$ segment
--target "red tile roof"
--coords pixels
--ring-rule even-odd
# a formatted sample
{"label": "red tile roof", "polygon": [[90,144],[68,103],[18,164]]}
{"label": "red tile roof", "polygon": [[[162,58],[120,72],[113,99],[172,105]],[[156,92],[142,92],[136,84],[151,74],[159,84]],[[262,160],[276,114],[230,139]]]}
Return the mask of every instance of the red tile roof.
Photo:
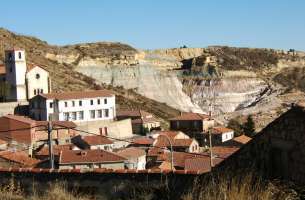
{"label": "red tile roof", "polygon": [[117,117],[129,118],[133,118],[132,123],[136,124],[149,123],[158,122],[158,121],[153,114],[147,112],[142,110],[118,110],[116,114],[117,114]]}
{"label": "red tile roof", "polygon": [[77,91],[71,92],[57,93],[41,94],[39,95],[48,99],[55,99],[61,100],[78,99],[88,98],[107,97],[111,97],[115,94],[107,90],[92,90],[90,91]]}
{"label": "red tile roof", "polygon": [[[53,154],[59,156],[60,152],[64,150],[72,150],[75,145],[71,144],[67,144],[65,145],[55,145],[51,146],[53,147]],[[49,149],[48,145],[43,146],[39,151],[37,151],[35,155],[40,156],[48,156],[49,154]]]}
{"label": "red tile roof", "polygon": [[215,146],[211,148],[213,149],[212,150],[213,156],[214,156],[224,159],[228,157],[234,153],[238,150],[239,150],[239,147],[229,146]]}
{"label": "red tile roof", "polygon": [[215,134],[221,134],[229,132],[231,132],[235,131],[229,128],[218,126],[220,127],[213,127],[212,129],[212,133]]}
{"label": "red tile roof", "polygon": [[175,138],[179,133],[179,131],[158,131],[157,134],[162,135],[166,135],[171,138]]}
{"label": "red tile roof", "polygon": [[102,136],[95,135],[97,136],[90,135],[92,136],[84,136],[83,135],[82,140],[85,142],[89,145],[91,146],[100,145],[113,144],[113,142],[109,139],[101,135]]}
{"label": "red tile roof", "polygon": [[144,137],[139,137],[141,138],[137,138],[133,139],[133,143],[140,145],[152,145],[154,141],[152,138]]}
{"label": "red tile roof", "polygon": [[119,155],[126,158],[137,158],[143,156],[147,155],[146,154],[146,153],[143,149],[134,147],[128,147],[130,148],[126,148],[119,151],[116,153]]}
{"label": "red tile roof", "polygon": [[185,121],[200,120],[210,119],[210,116],[205,114],[195,113],[181,113],[181,115],[170,119],[170,121]]}
{"label": "red tile roof", "polygon": [[233,140],[239,143],[244,144],[248,143],[252,138],[249,137],[245,135],[243,135],[233,138]]}
{"label": "red tile roof", "polygon": [[0,76],[2,74],[6,74],[6,70],[5,65],[0,65]]}
{"label": "red tile roof", "polygon": [[9,151],[1,151],[0,154],[0,158],[2,158],[9,161],[13,162],[18,163],[26,167],[33,167],[42,161],[32,158],[30,158],[26,152],[20,151],[15,152]]}
{"label": "red tile roof", "polygon": [[[189,147],[191,145],[194,140],[195,139],[176,139],[170,138],[170,139],[172,143],[173,147]],[[154,146],[159,147],[170,147],[170,144],[167,138],[160,136],[155,140],[157,140],[155,144],[154,145]]]}
{"label": "red tile roof", "polygon": [[7,144],[8,144],[8,142],[4,140],[0,139],[0,145]]}
{"label": "red tile roof", "polygon": [[48,72],[49,71],[44,68],[46,67],[42,67],[36,64],[32,63],[27,63],[26,65],[27,69],[27,73],[28,72],[35,68],[36,67],[38,67]]}
{"label": "red tile roof", "polygon": [[105,151],[103,150],[98,149],[96,150],[63,150],[60,155],[59,163],[62,164],[68,164],[87,163],[107,163],[118,162],[122,162],[126,160],[127,159],[114,153]]}

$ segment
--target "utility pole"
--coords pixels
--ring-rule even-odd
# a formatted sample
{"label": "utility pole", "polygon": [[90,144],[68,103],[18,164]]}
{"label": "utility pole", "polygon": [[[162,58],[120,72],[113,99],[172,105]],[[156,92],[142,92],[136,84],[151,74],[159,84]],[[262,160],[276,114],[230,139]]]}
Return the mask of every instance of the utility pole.
{"label": "utility pole", "polygon": [[[213,104],[214,99],[215,101],[215,93],[214,88],[212,84],[213,84],[213,80],[210,80],[209,83],[209,87],[208,85],[210,92],[211,97],[210,95],[209,110],[209,119],[211,120],[212,118]],[[209,137],[209,144],[210,158],[210,162],[211,172],[212,170],[214,165],[213,164],[213,152],[212,147],[213,149],[212,138],[212,129],[210,126],[208,131]]]}
{"label": "utility pole", "polygon": [[48,135],[49,147],[49,151],[50,167],[52,169],[54,169],[54,157],[53,153],[52,140],[52,125],[51,121],[48,121]]}

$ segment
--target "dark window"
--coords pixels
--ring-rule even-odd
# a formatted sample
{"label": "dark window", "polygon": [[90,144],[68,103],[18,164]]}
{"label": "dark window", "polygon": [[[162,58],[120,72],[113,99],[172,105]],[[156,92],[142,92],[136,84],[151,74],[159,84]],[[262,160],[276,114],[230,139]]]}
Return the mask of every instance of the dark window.
{"label": "dark window", "polygon": [[82,106],[82,101],[79,101],[79,106]]}
{"label": "dark window", "polygon": [[72,105],[74,108],[75,104],[75,101],[72,101]]}
{"label": "dark window", "polygon": [[67,102],[63,102],[65,103],[65,107],[69,106],[68,105],[68,103]]}
{"label": "dark window", "polygon": [[34,89],[34,95],[36,95],[36,89]]}
{"label": "dark window", "polygon": [[109,117],[109,110],[107,109],[105,109],[105,117]]}
{"label": "dark window", "polygon": [[43,89],[40,89],[40,93],[42,94],[43,93]]}
{"label": "dark window", "polygon": [[93,100],[90,100],[90,105],[93,105]]}
{"label": "dark window", "polygon": [[19,59],[23,58],[22,57],[22,55],[20,51],[18,54]]}
{"label": "dark window", "polygon": [[36,79],[39,79],[40,78],[40,74],[37,73],[36,75]]}
{"label": "dark window", "polygon": [[100,103],[100,99],[97,100],[98,106]]}
{"label": "dark window", "polygon": [[53,103],[51,101],[49,107],[52,108],[53,108]]}
{"label": "dark window", "polygon": [[107,99],[104,99],[104,104],[107,104]]}
{"label": "dark window", "polygon": [[9,60],[10,62],[13,58],[12,53],[9,53]]}

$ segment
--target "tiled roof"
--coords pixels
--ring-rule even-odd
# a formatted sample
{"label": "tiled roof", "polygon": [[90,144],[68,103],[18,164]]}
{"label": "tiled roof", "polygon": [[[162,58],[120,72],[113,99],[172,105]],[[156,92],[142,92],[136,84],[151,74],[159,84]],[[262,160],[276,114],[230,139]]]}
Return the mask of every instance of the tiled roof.
{"label": "tiled roof", "polygon": [[0,76],[2,74],[6,74],[6,70],[5,65],[0,65]]}
{"label": "tiled roof", "polygon": [[158,121],[153,114],[147,112],[142,110],[118,110],[116,114],[117,114],[117,117],[132,118],[133,118],[132,123],[136,124],[149,123],[157,122]]}
{"label": "tiled roof", "polygon": [[196,170],[205,171],[207,172],[211,170],[211,168],[210,157],[206,156],[208,157],[193,158],[189,158],[185,160],[185,170]]}
{"label": "tiled roof", "polygon": [[141,138],[137,138],[133,139],[133,143],[140,145],[152,145],[154,141],[152,138],[144,137],[139,137]]}
{"label": "tiled roof", "polygon": [[248,143],[252,138],[249,137],[245,135],[243,135],[233,138],[233,140],[239,143],[244,144]]}
{"label": "tiled roof", "polygon": [[224,159],[228,157],[234,153],[238,150],[239,150],[239,147],[234,147],[230,146],[232,147],[226,146],[216,146],[212,147],[212,150],[213,156]]}
{"label": "tiled roof", "polygon": [[0,145],[7,144],[8,144],[7,141],[0,139]]}
{"label": "tiled roof", "polygon": [[212,129],[212,133],[215,134],[221,134],[229,132],[232,132],[233,130],[228,128],[219,126],[220,127],[213,127]]}
{"label": "tiled roof", "polygon": [[65,164],[90,163],[105,163],[118,162],[122,162],[126,160],[127,159],[114,153],[105,151],[103,150],[98,149],[96,150],[63,150],[60,155],[59,163],[61,164]]}
{"label": "tiled roof", "polygon": [[136,158],[146,155],[146,153],[143,149],[134,147],[128,147],[130,148],[126,148],[117,152],[117,154],[123,157],[128,158]]}
{"label": "tiled roof", "polygon": [[[32,119],[25,116],[11,115],[7,115],[3,117],[5,117],[14,120],[31,125],[32,126],[47,126],[49,122],[47,121],[36,121]],[[51,123],[53,127],[58,127],[56,126],[63,128],[75,128],[76,126],[77,125],[73,122],[69,121],[52,121],[52,123]]]}
{"label": "tiled roof", "polygon": [[[61,151],[66,150],[72,150],[75,145],[71,144],[68,144],[64,145],[55,145],[51,146],[53,147],[53,154],[58,156],[59,155]],[[48,156],[49,154],[49,149],[48,145],[44,145],[46,146],[43,146],[40,150],[36,152],[36,155],[41,156]]]}
{"label": "tiled roof", "polygon": [[113,144],[113,142],[109,139],[101,135],[102,136],[95,135],[97,136],[92,135],[90,136],[84,136],[83,135],[82,140],[85,142],[89,145],[92,146],[96,145],[100,145]]}
{"label": "tiled roof", "polygon": [[[193,139],[176,139],[170,138],[170,139],[172,143],[173,147],[189,147],[192,143],[195,140]],[[157,139],[156,144],[155,142],[154,146],[159,147],[169,147],[170,145],[170,144],[167,138],[160,136]]]}
{"label": "tiled roof", "polygon": [[27,63],[26,65],[27,69],[27,73],[28,72],[35,68],[36,67],[38,67],[46,71],[49,71],[44,68],[46,67],[42,67],[36,64],[32,63]]}
{"label": "tiled roof", "polygon": [[184,121],[199,120],[210,119],[210,116],[205,114],[195,113],[181,113],[181,115],[170,119],[170,121]]}
{"label": "tiled roof", "polygon": [[92,90],[90,91],[78,91],[70,92],[58,93],[40,94],[40,96],[42,96],[48,99],[55,99],[61,100],[78,99],[88,98],[107,97],[112,97],[114,94],[111,92],[107,90]]}
{"label": "tiled roof", "polygon": [[166,135],[171,138],[177,137],[176,136],[180,133],[177,131],[158,131],[157,134],[162,135]]}
{"label": "tiled roof", "polygon": [[22,151],[13,152],[9,151],[1,151],[0,154],[0,158],[2,158],[9,161],[13,162],[18,163],[25,166],[26,167],[32,167],[36,165],[42,161],[32,158],[30,158],[27,153],[26,153]]}

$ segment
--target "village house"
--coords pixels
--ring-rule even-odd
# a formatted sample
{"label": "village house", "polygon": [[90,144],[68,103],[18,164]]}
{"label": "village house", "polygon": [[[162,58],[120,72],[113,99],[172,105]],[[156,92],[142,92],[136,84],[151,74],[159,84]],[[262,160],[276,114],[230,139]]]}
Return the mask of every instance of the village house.
{"label": "village house", "polygon": [[43,163],[43,161],[33,158],[29,157],[28,153],[23,151],[0,151],[0,167],[5,168],[11,168],[9,167],[16,168],[25,168],[42,167],[46,164]]}
{"label": "village house", "polygon": [[72,141],[74,144],[82,149],[91,149],[89,150],[100,149],[110,151],[112,151],[113,147],[113,141],[112,141],[106,137],[101,135],[92,135],[82,136],[80,135],[73,138]]}
{"label": "village house", "polygon": [[130,118],[131,119],[133,134],[141,134],[143,135],[152,130],[160,128],[160,121],[155,118],[155,116],[145,111],[141,110],[120,110],[118,111],[117,112],[117,119],[119,120],[126,119]]}
{"label": "village house", "polygon": [[125,168],[130,169],[134,169],[141,170],[146,169],[146,153],[143,149],[135,147],[129,147],[118,151],[117,154],[125,158],[127,158],[127,161],[125,161]]}
{"label": "village house", "polygon": [[59,169],[88,169],[97,168],[118,169],[124,169],[125,165],[125,162],[127,159],[112,152],[105,151],[103,150],[97,149],[95,150],[65,150],[61,151],[59,161]]}
{"label": "village house", "polygon": [[115,95],[107,90],[98,90],[94,91],[87,91],[69,92],[59,93],[39,94],[31,99],[30,99],[29,103],[30,117],[37,120],[53,120],[66,121],[81,122],[113,120],[116,116],[115,105]]}
{"label": "village house", "polygon": [[26,61],[25,51],[22,49],[14,49],[10,50],[5,50],[5,67],[0,66],[0,81],[2,82],[2,86],[6,84],[8,85],[7,90],[9,91],[3,92],[2,90],[2,100],[11,101],[25,101],[33,97],[38,94],[43,93],[49,93],[51,90],[51,85],[48,71],[40,66],[33,64],[27,64]]}
{"label": "village house", "polygon": [[208,130],[208,129],[214,126],[214,119],[211,119],[210,116],[204,114],[194,113],[181,113],[181,115],[170,119],[170,129],[173,130],[178,131],[182,131],[192,137],[195,137],[196,134],[198,134],[209,131]]}
{"label": "village house", "polygon": [[[32,148],[30,149],[35,149],[44,144],[48,142],[48,136],[47,131],[48,121],[36,121],[29,118],[23,116],[11,115],[7,115],[0,118],[0,139],[10,143],[10,145],[16,144],[15,146],[19,147],[24,146],[28,146]],[[52,134],[53,144],[66,144],[71,142],[71,137],[75,137],[76,133],[73,129],[77,126],[73,122],[57,121],[52,122],[53,128]]]}
{"label": "village house", "polygon": [[184,152],[197,153],[200,151],[199,144],[196,139],[193,139],[181,132],[169,131],[160,131],[155,134],[157,137],[154,142],[153,145],[155,147],[167,147],[169,150],[171,146],[172,143],[173,151]]}
{"label": "village house", "polygon": [[[234,137],[234,130],[232,130],[232,129],[220,126],[216,126],[218,127],[213,127],[211,131],[212,141],[213,145],[217,145],[224,144],[224,143],[229,141],[233,139]],[[204,133],[205,141],[205,146],[207,147],[209,144],[209,133]]]}
{"label": "village house", "polygon": [[[58,164],[60,152],[64,150],[80,150],[80,148],[79,148],[73,144],[66,144],[62,145],[52,145],[52,150],[54,157],[55,164]],[[36,150],[35,149],[34,156],[34,157],[40,160],[48,160],[50,156],[49,151],[49,146],[48,144],[44,144]]]}
{"label": "village house", "polygon": [[132,147],[141,147],[143,149],[147,149],[153,145],[154,139],[149,137],[144,137],[145,136],[141,137],[137,137],[132,139],[132,143],[131,143],[127,146]]}
{"label": "village house", "polygon": [[239,136],[233,138],[233,139],[223,143],[222,146],[231,146],[240,147],[246,144],[251,141],[252,138],[245,135],[241,135]]}

